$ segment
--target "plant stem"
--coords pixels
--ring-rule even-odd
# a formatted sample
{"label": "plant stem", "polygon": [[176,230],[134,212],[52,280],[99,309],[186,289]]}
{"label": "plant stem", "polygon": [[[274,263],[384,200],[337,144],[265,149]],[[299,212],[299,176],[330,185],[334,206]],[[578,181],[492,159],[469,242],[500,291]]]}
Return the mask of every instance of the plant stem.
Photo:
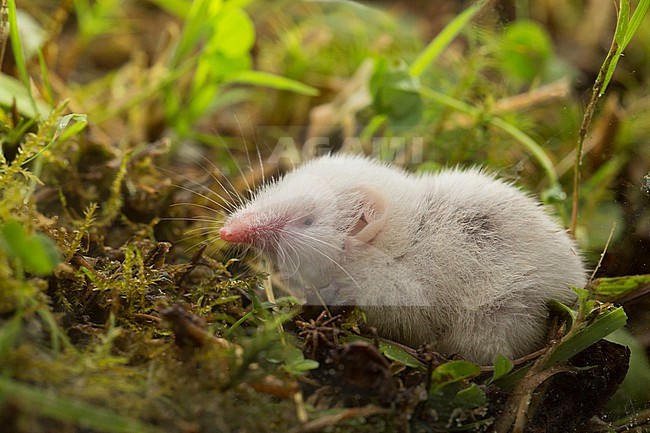
{"label": "plant stem", "polygon": [[5,52],[6,44],[9,36],[8,9],[7,0],[3,0],[0,4],[0,67],[2,66]]}
{"label": "plant stem", "polygon": [[617,54],[618,47],[618,43],[614,40],[611,45],[607,56],[600,69],[592,90],[591,98],[584,114],[583,119],[578,136],[578,141],[574,166],[573,198],[572,209],[571,227],[570,232],[573,237],[575,237],[578,217],[579,191],[581,176],[582,155],[584,142],[604,83],[607,72],[612,61]]}

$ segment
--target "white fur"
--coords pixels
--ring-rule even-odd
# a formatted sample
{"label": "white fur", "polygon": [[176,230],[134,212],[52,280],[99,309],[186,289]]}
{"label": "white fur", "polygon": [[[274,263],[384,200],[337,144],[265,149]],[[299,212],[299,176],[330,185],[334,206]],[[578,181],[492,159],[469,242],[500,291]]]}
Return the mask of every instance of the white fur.
{"label": "white fur", "polygon": [[249,203],[229,217],[228,226],[244,225],[247,231],[279,219],[285,222],[282,229],[272,234],[259,232],[263,241],[256,245],[273,256],[284,273],[297,286],[321,289],[331,303],[354,303],[365,311],[369,322],[381,335],[415,346],[430,342],[442,353],[459,354],[469,360],[485,364],[491,363],[497,353],[516,358],[538,348],[546,335],[547,300],[553,298],[569,304],[575,299],[569,285],[582,287],[586,282],[584,266],[573,242],[561,227],[546,214],[540,204],[517,188],[478,170],[446,170],[434,175],[417,176],[366,158],[345,156],[327,156],[310,161],[260,190]]}

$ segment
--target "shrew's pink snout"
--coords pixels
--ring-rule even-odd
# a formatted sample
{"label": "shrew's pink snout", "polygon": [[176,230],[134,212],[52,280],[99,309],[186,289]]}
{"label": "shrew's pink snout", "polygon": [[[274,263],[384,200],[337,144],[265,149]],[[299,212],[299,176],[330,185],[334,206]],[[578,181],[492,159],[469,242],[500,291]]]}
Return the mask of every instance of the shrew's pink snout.
{"label": "shrew's pink snout", "polygon": [[287,223],[281,219],[269,221],[262,223],[253,220],[247,217],[240,218],[231,221],[223,227],[219,229],[219,235],[222,240],[234,243],[242,243],[259,246],[265,244],[268,240],[276,235],[278,231]]}
{"label": "shrew's pink snout", "polygon": [[232,242],[239,243],[246,242],[248,237],[246,231],[241,229],[237,229],[236,227],[226,226],[219,229],[219,235],[221,239],[228,242]]}

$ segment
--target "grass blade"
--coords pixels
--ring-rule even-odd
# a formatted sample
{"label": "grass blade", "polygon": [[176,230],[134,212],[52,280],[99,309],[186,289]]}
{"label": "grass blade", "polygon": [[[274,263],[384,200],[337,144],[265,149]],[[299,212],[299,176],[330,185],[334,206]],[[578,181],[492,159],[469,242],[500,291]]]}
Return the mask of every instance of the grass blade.
{"label": "grass blade", "polygon": [[[210,2],[205,0],[197,0],[191,4],[184,27],[170,66],[176,66],[180,60],[187,56],[193,46],[195,46],[202,36],[207,32],[209,27],[204,18],[215,15],[210,15]],[[214,6],[215,9],[219,6]]]}
{"label": "grass blade", "polygon": [[555,186],[558,185],[558,177],[553,163],[541,146],[536,143],[533,139],[518,128],[511,124],[500,118],[494,117],[489,120],[489,123],[498,127],[513,137],[529,151],[537,160],[543,168],[551,186]]}
{"label": "grass blade", "polygon": [[54,92],[50,80],[46,62],[41,49],[38,49],[38,56],[41,73],[43,81],[43,85],[45,90],[45,98],[48,104],[53,105],[54,103]]}
{"label": "grass blade", "polygon": [[[55,143],[60,140],[63,141],[80,132],[86,127],[88,122],[86,114],[81,114],[71,113],[60,118],[56,131],[50,141],[37,153],[26,159],[22,164],[26,164],[38,157]],[[76,122],[69,126],[71,121]]]}
{"label": "grass blade", "polygon": [[4,57],[6,47],[6,43],[8,39],[9,35],[8,10],[6,0],[2,0],[2,3],[0,3],[0,68],[1,68]]}
{"label": "grass blade", "polygon": [[86,429],[109,433],[130,433],[134,432],[147,433],[157,433],[161,430],[135,419],[120,415],[111,410],[87,403],[66,398],[50,391],[15,381],[5,377],[0,379],[0,402],[9,400],[12,404],[32,413],[36,413],[41,416],[52,418],[64,422],[82,426]]}
{"label": "grass blade", "polygon": [[8,7],[9,29],[14,56],[17,70],[29,96],[29,100],[34,113],[38,113],[37,107],[31,89],[30,79],[27,71],[26,62],[20,39],[17,22],[17,14],[15,0],[8,0]]}
{"label": "grass blade", "polygon": [[480,1],[466,10],[451,21],[427,46],[423,51],[413,62],[409,68],[409,75],[416,77],[421,76],[424,71],[441,53],[454,39],[460,32],[478,12],[486,1]]}
{"label": "grass blade", "polygon": [[622,42],[623,49],[625,49],[640,26],[647,12],[650,7],[650,0],[641,0],[637,6],[631,18]]}
{"label": "grass blade", "polygon": [[0,73],[0,105],[10,107],[15,103],[19,112],[25,116],[31,118],[39,117],[42,118],[47,118],[51,110],[47,105],[40,101],[36,102],[35,106],[32,104],[33,100],[27,88],[18,80],[10,76]]}
{"label": "grass blade", "polygon": [[650,6],[650,0],[641,0],[630,19],[630,7],[629,0],[620,0],[620,11],[618,16],[614,39],[614,44],[616,44],[616,52],[608,66],[603,82],[602,86],[599,92],[599,96],[603,95],[612,77],[618,62],[624,51],[641,24]]}
{"label": "grass blade", "polygon": [[591,324],[577,332],[572,336],[563,341],[549,358],[546,364],[546,367],[562,362],[570,358],[625,325],[627,321],[627,317],[622,307],[619,307],[612,310],[601,313]]}
{"label": "grass blade", "polygon": [[227,82],[256,85],[263,86],[280,90],[286,90],[309,96],[317,96],[320,92],[315,88],[289,78],[262,71],[244,70],[228,78]]}

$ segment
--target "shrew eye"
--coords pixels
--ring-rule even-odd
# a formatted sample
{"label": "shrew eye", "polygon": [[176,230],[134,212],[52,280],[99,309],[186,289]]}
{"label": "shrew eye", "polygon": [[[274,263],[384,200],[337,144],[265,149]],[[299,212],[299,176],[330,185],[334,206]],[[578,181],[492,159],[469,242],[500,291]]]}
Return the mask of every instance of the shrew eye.
{"label": "shrew eye", "polygon": [[309,212],[311,213],[305,214],[304,214],[294,220],[294,225],[298,227],[307,227],[312,226],[316,222],[316,218],[314,214],[314,213]]}

